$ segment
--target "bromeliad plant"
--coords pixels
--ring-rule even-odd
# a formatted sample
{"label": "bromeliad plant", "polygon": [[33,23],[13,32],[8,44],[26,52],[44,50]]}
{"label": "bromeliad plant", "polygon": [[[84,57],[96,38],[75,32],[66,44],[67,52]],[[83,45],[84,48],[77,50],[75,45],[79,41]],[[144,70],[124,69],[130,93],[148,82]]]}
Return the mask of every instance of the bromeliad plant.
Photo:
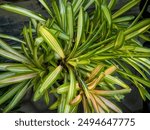
{"label": "bromeliad plant", "polygon": [[147,91],[145,87],[150,87],[150,81],[149,77],[150,73],[150,49],[142,47],[140,38],[149,41],[150,18],[139,22],[142,11],[137,17],[131,16],[124,16],[124,14],[138,4],[142,0],[132,0],[115,12],[112,12],[117,0],[106,1],[108,0],[58,0],[60,1],[51,0],[51,8],[45,0],[39,0],[50,16],[47,19],[42,16],[31,11],[14,5],[4,4],[0,5],[0,8],[29,17],[31,21],[28,27],[23,27],[23,40],[10,36],[1,34],[0,38],[7,38],[20,43],[12,46],[0,39],[0,56],[4,58],[2,63],[0,63],[0,89],[2,92],[0,98],[0,105],[5,104],[7,105],[4,109],[1,105],[2,112],[8,112],[15,107],[30,89],[32,89],[34,93],[33,100],[36,101],[44,97],[47,105],[51,104],[50,101],[50,95],[54,95],[57,99],[54,104],[50,105],[49,110],[57,109],[58,112],[78,112],[78,108],[79,104],[82,104],[84,112],[122,112],[115,104],[116,101],[120,101],[125,97],[123,96],[131,91],[131,86],[128,84],[133,84],[139,91],[143,100],[150,99],[150,95]]}

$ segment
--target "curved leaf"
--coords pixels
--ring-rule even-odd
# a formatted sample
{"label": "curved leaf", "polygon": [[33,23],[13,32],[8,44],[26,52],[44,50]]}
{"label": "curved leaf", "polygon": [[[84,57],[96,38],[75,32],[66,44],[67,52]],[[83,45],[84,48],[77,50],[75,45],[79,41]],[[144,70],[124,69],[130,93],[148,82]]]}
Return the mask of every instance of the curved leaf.
{"label": "curved leaf", "polygon": [[112,16],[113,19],[116,18],[129,10],[139,3],[141,0],[133,0],[123,6],[121,9],[117,10],[117,12],[115,12]]}
{"label": "curved leaf", "polygon": [[44,92],[50,87],[51,87],[51,84],[52,86],[54,82],[58,79],[60,74],[62,70],[62,66],[60,64],[54,71],[50,73],[46,76],[41,84],[36,91],[34,95],[34,99],[32,100],[37,101],[42,95],[43,97]]}
{"label": "curved leaf", "polygon": [[24,96],[28,90],[32,85],[30,85],[30,81],[23,87],[24,88],[20,90],[15,96],[12,100],[6,107],[3,111],[4,112],[8,112],[16,106]]}
{"label": "curved leaf", "polygon": [[43,38],[47,43],[55,52],[59,54],[62,59],[66,58],[65,57],[64,53],[61,47],[60,46],[58,41],[53,34],[50,33],[45,27],[41,26],[39,29],[39,33],[41,34]]}
{"label": "curved leaf", "polygon": [[16,37],[10,35],[2,34],[0,32],[0,38],[10,39],[11,40],[21,43],[25,43],[25,42],[21,40]]}
{"label": "curved leaf", "polygon": [[11,87],[13,88],[10,89],[4,94],[0,97],[0,106],[2,104],[13,97],[22,87],[24,87],[27,82],[25,82],[27,81],[23,82],[17,85]]}
{"label": "curved leaf", "polygon": [[110,75],[106,75],[104,78],[107,82],[116,84],[126,89],[130,88],[128,85],[119,79],[114,77]]}
{"label": "curved leaf", "polygon": [[71,109],[70,102],[73,98],[74,97],[76,84],[75,76],[71,68],[69,68],[70,79],[70,83],[69,90],[67,95],[66,102],[64,110],[65,114],[66,113],[70,112]]}
{"label": "curved leaf", "polygon": [[41,15],[37,14],[34,12],[24,8],[18,6],[7,4],[1,4],[0,7],[1,8],[11,12],[19,14],[25,16],[35,19],[39,21],[45,22],[45,20]]}
{"label": "curved leaf", "polygon": [[24,73],[26,74],[21,74],[12,76],[2,79],[0,79],[0,85],[7,84],[12,84],[20,82],[33,78],[37,76],[37,73]]}
{"label": "curved leaf", "polygon": [[52,18],[53,16],[52,12],[47,3],[45,0],[39,0],[39,1],[44,7],[50,15]]}

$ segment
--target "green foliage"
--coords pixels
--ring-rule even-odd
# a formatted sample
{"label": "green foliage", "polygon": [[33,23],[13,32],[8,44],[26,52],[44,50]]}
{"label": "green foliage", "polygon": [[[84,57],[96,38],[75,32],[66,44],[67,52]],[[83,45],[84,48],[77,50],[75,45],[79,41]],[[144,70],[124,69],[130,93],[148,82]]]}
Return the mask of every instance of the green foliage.
{"label": "green foliage", "polygon": [[[116,4],[116,0],[112,0],[109,2],[106,0],[71,0],[70,2],[66,0],[59,0],[57,3],[55,0],[51,0],[52,7],[51,9],[46,0],[39,0],[49,15],[47,20],[42,16],[26,9],[12,5],[4,4],[0,5],[0,8],[29,17],[31,20],[28,27],[24,27],[22,33],[25,38],[21,40],[12,36],[0,34],[0,37],[12,40],[19,42],[16,48],[0,39],[0,56],[4,58],[3,62],[0,65],[0,91],[2,91],[0,98],[0,103],[1,109],[5,112],[9,112],[18,104],[29,89],[33,89],[34,94],[33,99],[35,102],[41,98],[45,99],[46,104],[49,105],[50,99],[50,94],[54,95],[58,99],[48,108],[51,110],[57,109],[58,112],[78,112],[78,105],[82,103],[84,112],[121,112],[120,108],[117,107],[113,101],[120,101],[126,94],[131,92],[130,83],[134,84],[138,89],[144,101],[146,98],[150,99],[150,94],[147,92],[146,87],[150,87],[150,49],[143,47],[140,39],[149,41],[150,18],[139,22],[141,12],[137,18],[133,16],[125,16],[125,13],[138,4],[141,0],[132,0],[115,12],[113,10]],[[4,109],[1,105],[6,103],[7,105]],[[90,7],[94,7],[95,9],[89,10]]]}

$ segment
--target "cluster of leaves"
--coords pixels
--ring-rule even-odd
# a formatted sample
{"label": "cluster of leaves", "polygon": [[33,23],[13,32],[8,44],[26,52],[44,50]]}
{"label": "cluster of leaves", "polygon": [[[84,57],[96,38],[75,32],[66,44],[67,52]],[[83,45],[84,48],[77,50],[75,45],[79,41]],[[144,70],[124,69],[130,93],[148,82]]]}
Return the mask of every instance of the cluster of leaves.
{"label": "cluster of leaves", "polygon": [[22,33],[25,39],[21,40],[9,35],[0,34],[0,38],[7,38],[20,43],[16,45],[10,45],[0,39],[0,56],[4,57],[4,61],[0,65],[0,90],[7,88],[1,95],[0,100],[0,105],[5,103],[7,106],[1,109],[5,112],[12,110],[21,99],[22,99],[29,89],[33,89],[34,94],[33,99],[35,101],[44,98],[48,106],[50,99],[50,95],[54,95],[57,101],[48,108],[52,110],[56,108],[58,112],[77,112],[79,104],[83,105],[84,112],[121,112],[120,108],[117,107],[113,101],[121,101],[125,95],[131,91],[129,84],[129,82],[133,84],[137,87],[143,99],[150,99],[150,95],[147,91],[145,87],[150,87],[150,82],[149,78],[150,72],[150,49],[143,47],[139,39],[150,41],[149,35],[150,23],[150,19],[139,21],[142,11],[139,14],[136,18],[133,16],[124,16],[122,15],[138,4],[142,0],[131,0],[125,5],[115,12],[112,11],[116,4],[116,0],[70,0],[57,0],[59,1],[51,0],[52,9],[45,0],[39,0],[49,15],[47,19],[40,15],[32,11],[14,5],[4,4],[0,5],[0,8],[29,17],[31,20],[28,27],[25,26]]}

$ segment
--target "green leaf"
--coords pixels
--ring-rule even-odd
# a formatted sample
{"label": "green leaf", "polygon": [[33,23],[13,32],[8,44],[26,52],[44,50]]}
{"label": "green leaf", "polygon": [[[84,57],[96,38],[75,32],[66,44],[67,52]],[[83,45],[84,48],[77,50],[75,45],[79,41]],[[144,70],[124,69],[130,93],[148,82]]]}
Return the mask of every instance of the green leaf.
{"label": "green leaf", "polygon": [[56,36],[57,33],[58,37],[58,38],[69,41],[69,36],[65,33],[59,30],[53,29],[48,29],[52,34]]}
{"label": "green leaf", "polygon": [[130,65],[138,72],[139,72],[139,75],[140,73],[142,77],[146,80],[148,80],[148,79],[142,70],[133,62],[132,61],[132,60],[125,58],[123,60]]}
{"label": "green leaf", "polygon": [[134,19],[136,17],[134,16],[124,16],[122,17],[121,17],[113,19],[113,23],[120,23],[130,21]]}
{"label": "green leaf", "polygon": [[103,24],[98,28],[99,29],[93,32],[92,30],[91,34],[93,34],[91,38],[90,36],[90,39],[88,41],[81,45],[78,52],[75,56],[77,56],[82,53],[83,53],[83,51],[86,51],[87,54],[85,54],[83,55],[88,55],[88,54],[89,53],[90,53],[90,55],[97,52],[97,51],[102,49],[97,48],[101,46],[99,46],[95,49],[91,51],[90,52],[87,52],[86,50],[91,47],[89,46],[95,42],[95,38],[99,36],[101,31],[102,31],[103,27],[105,26],[106,22],[101,23]]}
{"label": "green leaf", "polygon": [[91,0],[89,1],[88,1],[84,7],[84,10],[86,10],[93,4],[95,0]]}
{"label": "green leaf", "polygon": [[145,79],[138,77],[140,76],[131,75],[127,73],[120,71],[118,71],[119,73],[125,76],[127,76],[138,82],[139,82],[144,85],[148,87],[150,87],[150,83],[149,80],[143,80]]}
{"label": "green leaf", "polygon": [[84,59],[86,60],[79,60],[81,61],[76,60],[78,61],[69,60],[68,63],[69,64],[75,67],[81,65],[85,65],[90,64],[90,60],[88,59]]}
{"label": "green leaf", "polygon": [[32,85],[30,85],[30,81],[26,84],[24,85],[26,86],[22,87],[24,88],[17,92],[17,93],[10,103],[9,103],[3,111],[4,112],[8,112],[14,108],[20,101],[25,95],[28,90]]}
{"label": "green leaf", "polygon": [[139,30],[150,25],[150,19],[146,19],[141,21],[135,25],[131,27],[126,30],[125,30],[124,34],[127,35],[129,35],[136,32],[137,31],[138,33],[138,29]]}
{"label": "green leaf", "polygon": [[39,1],[43,6],[50,15],[53,19],[53,15],[51,10],[49,6],[46,1],[47,0],[39,0]]}
{"label": "green leaf", "polygon": [[118,94],[125,94],[130,93],[131,89],[129,87],[128,89],[114,90],[92,90],[91,92],[97,95],[104,96],[114,96]]}
{"label": "green leaf", "polygon": [[147,0],[145,2],[144,0],[144,5],[143,5],[141,10],[140,8],[140,12],[136,17],[132,23],[131,25],[130,23],[130,27],[136,24],[142,16],[143,13],[146,9],[147,4],[148,6],[148,0]]}
{"label": "green leaf", "polygon": [[32,60],[30,56],[30,52],[29,54],[28,51],[24,44],[21,44],[21,48],[25,56],[31,61]]}
{"label": "green leaf", "polygon": [[140,68],[141,68],[141,70],[145,71],[149,76],[150,74],[150,73],[149,69],[146,68],[148,67],[146,67],[142,64],[137,61],[133,58],[133,59],[130,58],[129,60],[134,63]]}
{"label": "green leaf", "polygon": [[12,76],[2,79],[0,79],[0,85],[7,84],[12,84],[24,81],[25,80],[27,80],[33,78],[37,76],[37,73],[24,73],[26,74],[21,74]]}
{"label": "green leaf", "polygon": [[101,60],[99,61],[111,59],[113,58],[113,59],[118,57],[114,56],[106,56],[100,55],[102,56],[95,56],[89,59],[96,61]]}
{"label": "green leaf", "polygon": [[147,36],[143,34],[142,34],[140,35],[139,36],[139,37],[146,41],[149,41],[150,43],[150,38]]}
{"label": "green leaf", "polygon": [[122,31],[120,31],[115,42],[114,48],[117,49],[122,47],[125,41],[124,32]]}
{"label": "green leaf", "polygon": [[90,23],[90,18],[88,13],[86,11],[85,13],[85,32],[84,33],[88,35],[90,26],[91,26]]}
{"label": "green leaf", "polygon": [[110,0],[108,7],[109,9],[113,9],[117,2],[117,0]]}
{"label": "green leaf", "polygon": [[62,23],[62,21],[59,8],[58,7],[56,0],[52,0],[52,2],[51,2],[54,13],[58,23],[59,23],[60,27]]}
{"label": "green leaf", "polygon": [[29,36],[31,43],[32,46],[34,44],[33,33],[35,31],[37,31],[33,29],[32,26],[32,22],[30,20],[28,30]]}
{"label": "green leaf", "polygon": [[110,43],[111,44],[108,44],[102,48],[98,48],[94,50],[98,50],[94,53],[96,54],[99,54],[105,52],[106,52],[112,48],[113,46],[114,48],[114,44]]}
{"label": "green leaf", "polygon": [[67,95],[68,94],[62,94],[60,98],[60,101],[58,107],[58,111],[59,113],[63,113],[64,111],[66,100],[63,99],[66,99]]}
{"label": "green leaf", "polygon": [[66,102],[64,110],[65,113],[69,113],[71,109],[70,102],[74,97],[76,85],[76,81],[75,76],[72,69],[70,67],[68,68],[69,70],[70,80],[70,84],[69,89],[66,100]]}
{"label": "green leaf", "polygon": [[118,10],[117,9],[117,13],[116,11],[112,16],[113,19],[116,18],[129,10],[139,3],[141,0],[132,0],[126,4],[121,8]]}
{"label": "green leaf", "polygon": [[146,58],[138,58],[145,63],[150,66],[150,59]]}
{"label": "green leaf", "polygon": [[150,95],[148,91],[142,86],[144,85],[138,84],[138,86],[137,86],[141,96],[145,102],[147,96],[148,100],[150,100]]}
{"label": "green leaf", "polygon": [[[56,69],[45,78],[43,83],[42,84],[40,88],[40,92],[42,93],[46,90],[49,88],[47,87],[49,87],[59,78],[59,74],[60,74],[62,70],[62,66],[59,65]],[[51,81],[51,82],[50,83],[50,81]]]}
{"label": "green leaf", "polygon": [[45,22],[45,20],[41,15],[34,13],[34,12],[27,9],[25,9],[21,7],[13,5],[7,4],[1,4],[0,7],[1,8],[11,12],[19,14],[25,16],[35,19],[39,21]]}
{"label": "green leaf", "polygon": [[23,65],[15,65],[17,66],[13,65],[14,66],[9,65],[11,66],[6,67],[6,70],[17,73],[29,73],[33,71],[34,70],[32,70],[27,67]]}
{"label": "green leaf", "polygon": [[34,99],[32,100],[36,101],[43,95],[46,90],[48,90],[48,88],[50,88],[53,84],[59,77],[60,74],[62,70],[62,66],[59,65],[54,71],[50,73],[45,77],[43,81],[40,85],[36,91],[34,95]]}
{"label": "green leaf", "polygon": [[65,4],[63,0],[59,0],[59,5],[60,13],[62,21],[61,26],[64,31],[66,31],[66,24],[67,26],[66,17],[66,8]]}
{"label": "green leaf", "polygon": [[68,31],[70,39],[69,48],[68,46],[69,50],[72,45],[72,42],[74,34],[74,20],[73,11],[71,3],[68,3],[67,6],[67,17]]}
{"label": "green leaf", "polygon": [[54,110],[57,109],[58,106],[60,101],[57,99],[49,108],[50,110]]}
{"label": "green leaf", "polygon": [[78,111],[78,105],[74,106],[73,106],[71,111],[69,112],[72,113],[77,113]]}
{"label": "green leaf", "polygon": [[35,30],[37,27],[37,21],[35,19],[31,18],[31,21],[34,28]]}
{"label": "green leaf", "polygon": [[[149,70],[150,68],[149,60],[148,59],[140,58],[134,58],[135,61],[148,68]],[[143,59],[145,60],[142,60]]]}
{"label": "green leaf", "polygon": [[0,63],[0,70],[2,71],[6,71],[6,68],[10,66],[13,66],[11,67],[16,66],[22,66],[22,64],[14,63]]}
{"label": "green leaf", "polygon": [[50,100],[49,91],[46,91],[44,94],[44,100],[47,106],[48,104],[49,106]]}
{"label": "green leaf", "polygon": [[65,83],[63,84],[57,88],[57,93],[60,94],[66,93],[69,89],[70,84],[69,83]]}
{"label": "green leaf", "polygon": [[78,16],[78,20],[77,33],[77,39],[75,44],[75,48],[77,48],[79,44],[83,33],[84,27],[84,13],[83,8],[80,8],[80,11]]}
{"label": "green leaf", "polygon": [[[144,93],[148,100],[150,100],[150,93],[145,89]],[[143,88],[143,90],[144,90],[144,89]]]}
{"label": "green leaf", "polygon": [[108,7],[107,4],[102,4],[101,7],[104,15],[108,23],[109,27],[111,27],[112,23],[112,16]]}
{"label": "green leaf", "polygon": [[27,59],[22,57],[20,57],[10,52],[6,51],[2,49],[0,49],[0,56],[4,57],[8,59],[12,59],[12,60],[21,62],[25,63],[29,63],[31,62]]}
{"label": "green leaf", "polygon": [[[149,54],[150,53],[150,49],[148,48],[143,47],[129,46],[124,46],[124,47],[119,50],[123,50],[124,49],[130,51],[131,52],[132,51],[137,53],[138,55],[138,51],[140,53],[143,53],[144,56],[144,53],[148,53]],[[136,55],[136,54],[135,53],[135,55]],[[130,55],[130,57],[131,57],[131,56]],[[141,55],[141,57],[142,57],[142,56]]]}
{"label": "green leaf", "polygon": [[15,73],[11,72],[1,72],[0,75],[0,80],[10,77],[15,75]]}
{"label": "green leaf", "polygon": [[106,75],[104,78],[106,82],[111,83],[117,84],[118,85],[126,89],[129,89],[130,87],[122,81],[121,80],[110,75]]}
{"label": "green leaf", "polygon": [[76,15],[81,6],[82,6],[83,0],[76,0],[75,4],[73,4],[73,11],[75,15]]}
{"label": "green leaf", "polygon": [[45,41],[55,52],[59,54],[62,59],[66,58],[65,57],[64,53],[61,47],[60,46],[59,42],[58,41],[55,37],[55,36],[52,35],[45,27],[41,26],[39,29],[39,33],[41,34]]}
{"label": "green leaf", "polygon": [[5,93],[0,97],[0,106],[2,104],[13,97],[20,89],[24,87],[27,82],[25,82],[27,81],[23,82],[17,85],[13,86]]}
{"label": "green leaf", "polygon": [[9,53],[12,53],[13,56],[13,54],[16,55],[19,59],[20,57],[23,61],[23,59],[27,60],[26,57],[25,57],[14,49],[5,42],[4,41],[0,39],[0,45],[4,50],[9,51],[5,53],[9,54],[7,53],[11,52]]}
{"label": "green leaf", "polygon": [[125,40],[128,40],[134,37],[138,36],[143,33],[150,29],[150,25],[148,25],[138,30],[127,35],[126,34]]}
{"label": "green leaf", "polygon": [[77,49],[80,43],[84,29],[84,15],[83,8],[80,8],[80,11],[78,16],[78,20],[77,33],[77,38],[73,49],[70,55],[68,56],[71,57],[72,57]]}
{"label": "green leaf", "polygon": [[33,49],[32,42],[30,38],[29,33],[26,27],[27,26],[24,26],[23,31],[24,38],[26,42],[26,44],[28,48],[29,49],[31,54],[33,53]]}
{"label": "green leaf", "polygon": [[25,42],[15,37],[10,35],[2,34],[0,32],[0,38],[3,38],[12,40],[20,43],[24,43],[25,45]]}

